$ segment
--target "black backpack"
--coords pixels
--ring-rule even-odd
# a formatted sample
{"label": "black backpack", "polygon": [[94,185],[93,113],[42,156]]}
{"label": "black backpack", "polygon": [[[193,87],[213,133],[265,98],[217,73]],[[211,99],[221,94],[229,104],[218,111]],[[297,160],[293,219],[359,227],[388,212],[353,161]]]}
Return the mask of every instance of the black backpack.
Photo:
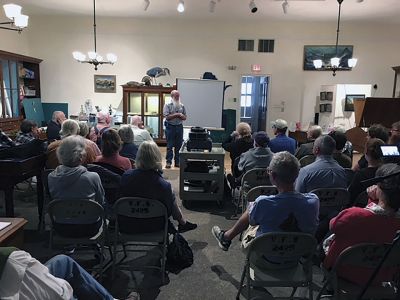
{"label": "black backpack", "polygon": [[184,237],[178,233],[174,233],[172,241],[168,244],[167,257],[166,266],[167,270],[175,274],[177,274],[182,270],[191,266],[194,260],[193,253],[188,243]]}

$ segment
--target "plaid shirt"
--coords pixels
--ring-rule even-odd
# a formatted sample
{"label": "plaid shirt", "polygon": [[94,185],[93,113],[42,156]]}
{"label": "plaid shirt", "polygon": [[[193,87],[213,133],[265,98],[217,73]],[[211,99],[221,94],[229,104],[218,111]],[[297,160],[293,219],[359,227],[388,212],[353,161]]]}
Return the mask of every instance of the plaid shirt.
{"label": "plaid shirt", "polygon": [[34,140],[35,140],[35,138],[33,134],[31,133],[20,133],[16,139],[16,142],[22,144],[28,143]]}

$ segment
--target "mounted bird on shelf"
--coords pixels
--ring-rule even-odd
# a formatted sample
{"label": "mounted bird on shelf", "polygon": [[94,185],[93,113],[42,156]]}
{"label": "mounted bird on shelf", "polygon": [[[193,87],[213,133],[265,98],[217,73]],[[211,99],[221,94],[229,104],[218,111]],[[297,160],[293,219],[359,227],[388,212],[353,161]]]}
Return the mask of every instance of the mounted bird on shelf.
{"label": "mounted bird on shelf", "polygon": [[157,85],[156,78],[163,76],[170,75],[170,71],[168,68],[154,67],[153,67],[146,72],[147,76],[144,76],[141,81],[145,83],[145,85],[152,85],[150,84]]}

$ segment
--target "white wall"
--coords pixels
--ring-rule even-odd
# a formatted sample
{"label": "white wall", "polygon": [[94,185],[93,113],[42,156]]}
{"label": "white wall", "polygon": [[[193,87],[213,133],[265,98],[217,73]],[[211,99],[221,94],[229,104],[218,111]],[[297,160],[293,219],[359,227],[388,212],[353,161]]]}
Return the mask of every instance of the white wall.
{"label": "white wall", "polygon": [[0,50],[21,54],[30,56],[29,55],[29,49],[28,38],[29,30],[28,28],[19,34],[15,31],[12,31],[0,29]]}
{"label": "white wall", "polygon": [[[206,71],[212,71],[219,80],[224,80],[234,87],[227,89],[225,108],[236,108],[241,101],[233,102],[233,98],[240,98],[240,75],[249,74],[251,64],[261,64],[261,73],[271,75],[270,105],[280,105],[281,101],[285,101],[285,111],[270,109],[269,120],[283,118],[289,121],[313,122],[316,98],[322,85],[351,84],[378,84],[375,96],[391,96],[394,73],[390,66],[399,65],[400,41],[397,37],[400,25],[391,25],[360,23],[342,23],[340,43],[354,45],[354,56],[359,58],[358,66],[352,72],[338,72],[336,78],[329,72],[302,71],[304,45],[319,45],[334,44],[336,23],[251,22],[167,21],[168,20],[97,18],[98,42],[98,53],[115,52],[120,59],[115,66],[100,66],[97,74],[116,74],[118,86],[129,81],[140,81],[147,69],[155,66],[168,67],[171,71],[171,77],[162,77],[161,82],[175,83],[175,77],[186,78],[198,78]],[[29,55],[44,59],[41,65],[41,78],[42,98],[43,102],[70,102],[70,113],[76,113],[85,99],[92,99],[94,103],[103,106],[111,103],[115,108],[122,100],[122,88],[118,87],[116,94],[101,94],[93,92],[93,77],[96,73],[92,66],[75,62],[70,53],[75,50],[86,51],[93,48],[92,21],[90,17],[63,17],[43,16],[32,21],[29,30]],[[237,42],[239,38],[253,39],[266,38],[275,38],[275,54],[270,54],[237,52]],[[228,71],[227,65],[237,65],[236,71]]]}

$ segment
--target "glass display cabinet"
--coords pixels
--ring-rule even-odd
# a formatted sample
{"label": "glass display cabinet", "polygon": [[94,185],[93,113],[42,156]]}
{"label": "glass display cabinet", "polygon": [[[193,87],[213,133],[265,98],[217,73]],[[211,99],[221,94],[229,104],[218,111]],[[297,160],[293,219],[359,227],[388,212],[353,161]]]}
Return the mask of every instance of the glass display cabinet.
{"label": "glass display cabinet", "polygon": [[172,87],[152,86],[135,86],[123,85],[123,123],[129,123],[130,116],[137,115],[141,116],[145,127],[149,132],[157,144],[165,144],[165,136],[163,122],[163,108],[165,103],[169,103],[171,100],[170,94],[173,89]]}

